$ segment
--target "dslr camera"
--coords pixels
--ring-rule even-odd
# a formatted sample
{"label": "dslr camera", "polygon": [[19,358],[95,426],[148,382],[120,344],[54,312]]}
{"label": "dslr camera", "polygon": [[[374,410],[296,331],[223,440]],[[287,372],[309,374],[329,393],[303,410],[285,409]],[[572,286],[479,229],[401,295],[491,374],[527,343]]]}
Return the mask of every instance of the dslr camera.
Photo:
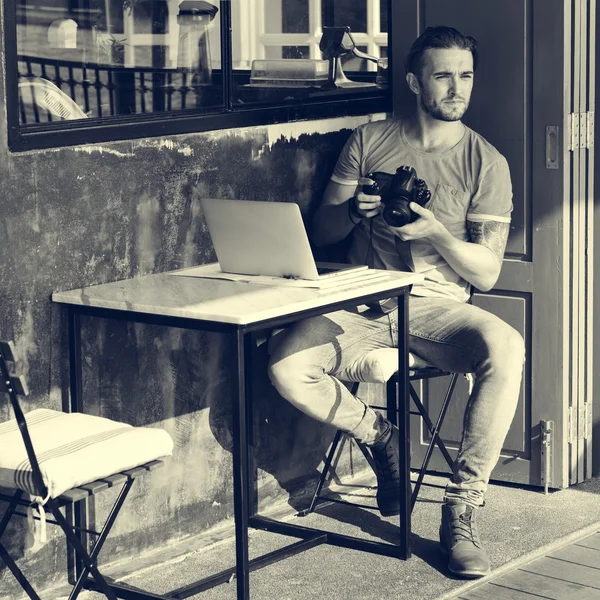
{"label": "dslr camera", "polygon": [[367,178],[374,180],[375,184],[363,186],[363,193],[370,195],[380,195],[383,206],[381,214],[387,224],[394,227],[401,227],[416,220],[419,216],[409,208],[409,203],[414,202],[423,206],[431,199],[431,194],[424,180],[418,178],[415,168],[407,166],[400,166],[393,175],[385,172],[373,172],[366,175]]}

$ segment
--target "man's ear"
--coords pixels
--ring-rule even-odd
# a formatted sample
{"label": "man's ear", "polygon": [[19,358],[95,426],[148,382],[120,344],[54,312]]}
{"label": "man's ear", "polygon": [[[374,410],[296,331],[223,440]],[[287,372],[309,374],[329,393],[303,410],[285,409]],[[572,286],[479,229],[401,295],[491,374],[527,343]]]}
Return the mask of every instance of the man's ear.
{"label": "man's ear", "polygon": [[412,73],[410,72],[406,74],[406,80],[408,85],[412,92],[419,96],[420,92],[420,86],[417,77]]}

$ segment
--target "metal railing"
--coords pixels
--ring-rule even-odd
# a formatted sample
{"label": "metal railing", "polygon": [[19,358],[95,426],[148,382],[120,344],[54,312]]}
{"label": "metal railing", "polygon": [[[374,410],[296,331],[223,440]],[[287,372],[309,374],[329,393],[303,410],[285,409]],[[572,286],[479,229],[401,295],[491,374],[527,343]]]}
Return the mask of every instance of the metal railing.
{"label": "metal railing", "polygon": [[[130,68],[119,66],[93,64],[57,59],[18,55],[19,82],[39,78],[48,80],[69,97],[90,117],[100,117],[141,113],[168,112],[211,106],[219,106],[222,101],[220,86],[209,84],[195,84],[193,73],[168,69],[136,67]],[[47,122],[54,120],[51,112],[31,106],[20,97],[20,124]]]}

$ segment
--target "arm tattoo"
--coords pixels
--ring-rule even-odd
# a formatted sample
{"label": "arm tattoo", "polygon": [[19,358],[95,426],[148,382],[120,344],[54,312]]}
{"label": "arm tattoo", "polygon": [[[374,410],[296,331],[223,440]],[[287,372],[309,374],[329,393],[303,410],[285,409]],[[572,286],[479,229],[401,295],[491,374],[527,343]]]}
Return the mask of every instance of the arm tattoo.
{"label": "arm tattoo", "polygon": [[502,261],[504,254],[511,224],[492,220],[481,222],[471,221],[467,220],[467,229],[472,243],[479,244],[488,248],[493,252],[500,262]]}

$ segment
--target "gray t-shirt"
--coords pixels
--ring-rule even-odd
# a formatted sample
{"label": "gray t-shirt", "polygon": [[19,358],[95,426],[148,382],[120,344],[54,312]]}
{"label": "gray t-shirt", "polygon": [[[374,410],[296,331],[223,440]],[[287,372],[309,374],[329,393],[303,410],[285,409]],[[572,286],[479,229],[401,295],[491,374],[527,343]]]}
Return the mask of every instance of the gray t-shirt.
{"label": "gray t-shirt", "polygon": [[[512,187],[507,160],[481,136],[466,126],[462,140],[449,150],[441,152],[424,152],[411,147],[406,139],[402,119],[390,119],[361,125],[350,136],[338,160],[331,179],[338,184],[352,186],[351,196],[360,178],[371,172],[380,171],[392,174],[402,165],[414,167],[419,178],[424,179],[432,195],[427,207],[453,236],[464,241],[470,241],[465,221],[497,221],[509,223],[512,209]],[[348,258],[352,264],[365,264],[371,251],[373,268],[418,272],[425,275],[424,283],[413,285],[412,295],[447,297],[463,302],[468,299],[470,288],[468,283],[458,275],[427,240],[401,241],[389,228],[379,214],[375,219],[364,219],[354,228]],[[370,252],[368,243],[372,233],[372,247]]]}

